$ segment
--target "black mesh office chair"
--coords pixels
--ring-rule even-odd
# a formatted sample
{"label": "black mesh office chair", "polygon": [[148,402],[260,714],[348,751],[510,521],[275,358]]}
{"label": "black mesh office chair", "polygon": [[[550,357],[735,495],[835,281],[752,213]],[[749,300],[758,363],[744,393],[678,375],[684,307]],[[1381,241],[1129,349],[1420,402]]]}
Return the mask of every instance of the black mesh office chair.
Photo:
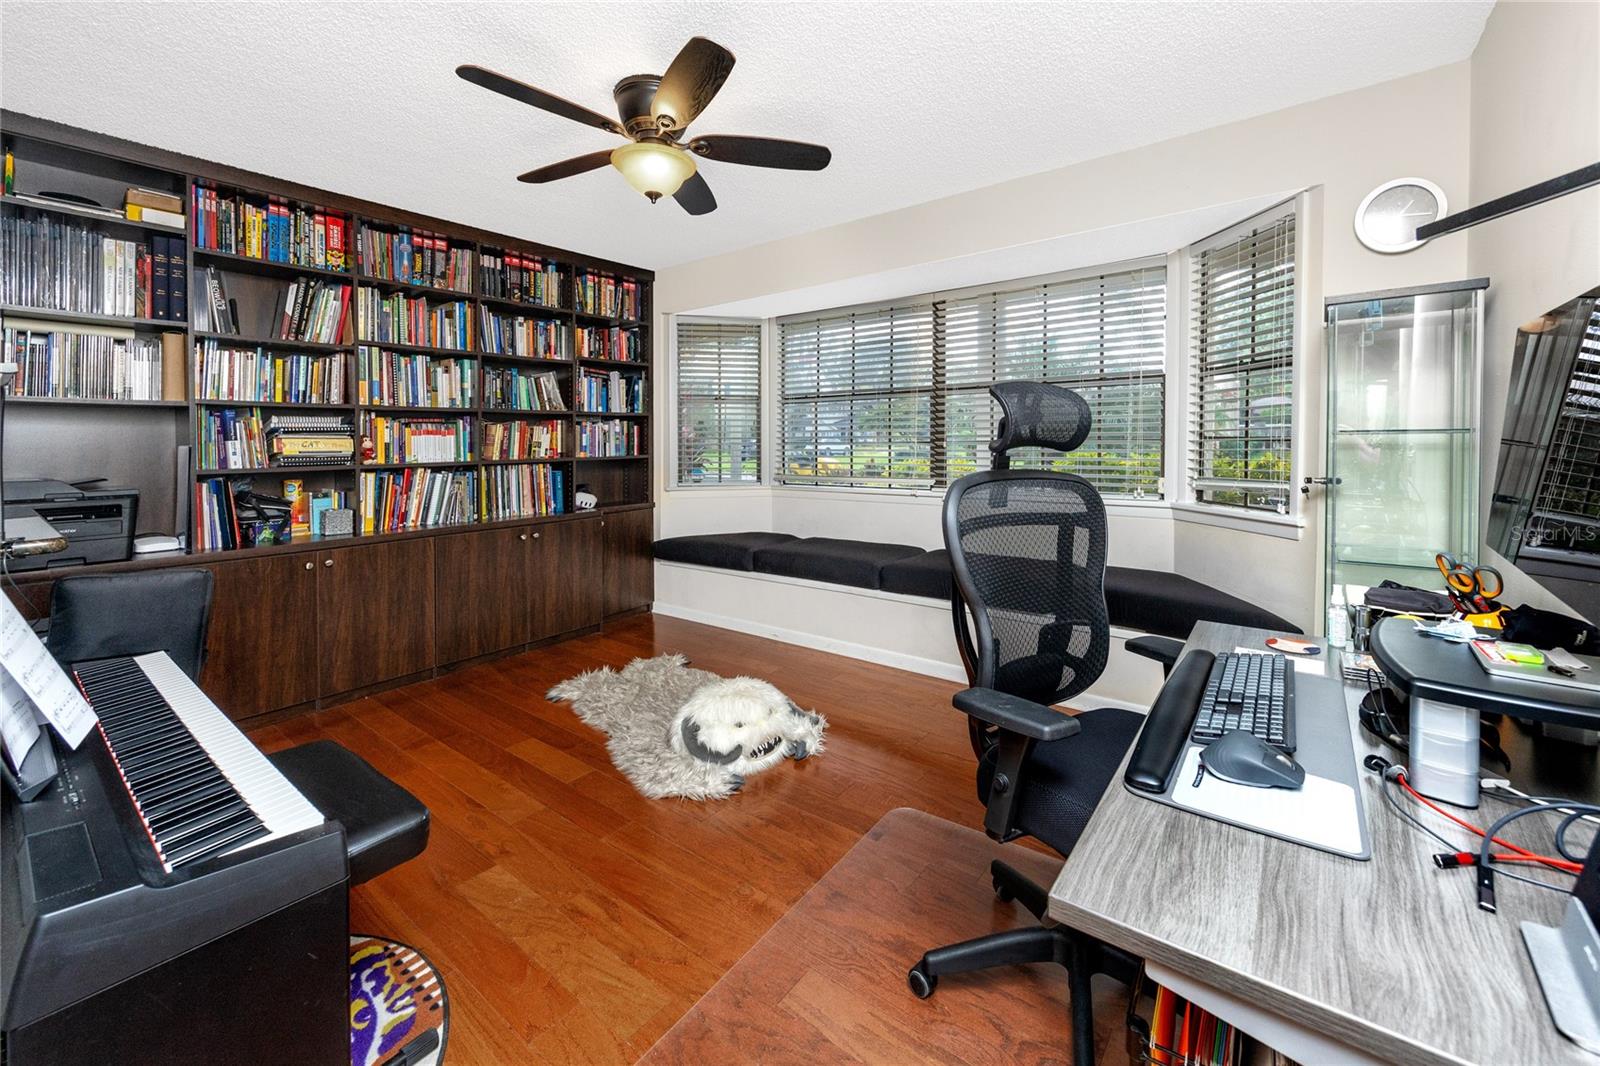
{"label": "black mesh office chair", "polygon": [[[943,510],[944,535],[956,581],[954,613],[958,644],[973,687],[955,695],[954,706],[966,714],[978,764],[978,791],[986,806],[985,831],[999,842],[1032,835],[1065,855],[1071,851],[1142,724],[1142,716],[1120,709],[1095,709],[1070,717],[1050,707],[1086,690],[1103,672],[1111,641],[1104,591],[1107,527],[1104,504],[1095,488],[1076,474],[1009,469],[1008,451],[1019,448],[1076,449],[1088,435],[1092,418],[1086,401],[1069,390],[1035,383],[1007,382],[992,387],[1004,415],[992,448],[995,469],[962,477],[948,491]],[[918,997],[931,996],[940,976],[1025,962],[1055,962],[1069,969],[1075,1061],[1092,1063],[1094,1041],[1089,978],[1100,972],[1129,983],[1137,975],[1138,958],[1064,927],[1031,927],[998,933],[928,951],[907,975]],[[1016,899],[1038,918],[1045,918],[1047,891],[1001,861],[990,865],[995,891],[1002,900]]]}

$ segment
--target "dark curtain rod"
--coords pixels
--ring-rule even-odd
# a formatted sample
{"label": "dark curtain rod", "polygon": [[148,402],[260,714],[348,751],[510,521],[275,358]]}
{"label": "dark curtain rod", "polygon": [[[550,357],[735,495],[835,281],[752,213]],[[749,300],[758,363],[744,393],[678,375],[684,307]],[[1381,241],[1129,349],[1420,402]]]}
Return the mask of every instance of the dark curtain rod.
{"label": "dark curtain rod", "polygon": [[1593,164],[1453,214],[1417,228],[1416,239],[1424,240],[1465,229],[1478,224],[1596,184],[1600,182],[1600,162]]}

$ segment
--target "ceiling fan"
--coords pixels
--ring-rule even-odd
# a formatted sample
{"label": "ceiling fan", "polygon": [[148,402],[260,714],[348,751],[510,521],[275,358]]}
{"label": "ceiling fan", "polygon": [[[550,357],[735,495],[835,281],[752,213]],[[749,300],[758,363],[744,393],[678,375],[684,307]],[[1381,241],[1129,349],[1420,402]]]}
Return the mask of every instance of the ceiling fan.
{"label": "ceiling fan", "polygon": [[680,144],[686,127],[707,107],[729,75],[736,59],[730,51],[704,37],[694,37],[684,46],[663,75],[634,75],[621,79],[612,90],[621,122],[506,76],[470,63],[455,70],[464,80],[557,115],[627,138],[630,142],[614,149],[604,149],[528,171],[518,177],[519,182],[542,183],[583,173],[611,163],[635,189],[654,202],[669,194],[691,215],[704,215],[716,209],[716,200],[697,166],[696,157],[722,162],[772,168],[813,171],[825,168],[831,160],[831,150],[820,145],[770,138],[733,135],[704,135]]}

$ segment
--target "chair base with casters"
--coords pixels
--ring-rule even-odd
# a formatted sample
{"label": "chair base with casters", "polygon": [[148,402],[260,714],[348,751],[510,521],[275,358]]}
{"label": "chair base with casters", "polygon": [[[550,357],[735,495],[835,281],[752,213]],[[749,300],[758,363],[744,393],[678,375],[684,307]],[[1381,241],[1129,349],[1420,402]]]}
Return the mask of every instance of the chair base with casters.
{"label": "chair base with casters", "polygon": [[363,883],[422,853],[428,843],[430,816],[426,806],[355,753],[331,740],[319,740],[269,754],[268,759],[326,818],[339,822],[345,827],[350,886]]}

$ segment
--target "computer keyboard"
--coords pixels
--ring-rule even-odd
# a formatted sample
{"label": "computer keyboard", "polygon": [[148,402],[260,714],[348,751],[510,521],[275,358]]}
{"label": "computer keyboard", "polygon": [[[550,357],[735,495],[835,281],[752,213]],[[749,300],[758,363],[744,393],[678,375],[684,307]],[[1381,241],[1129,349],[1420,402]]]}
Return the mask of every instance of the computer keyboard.
{"label": "computer keyboard", "polygon": [[1205,744],[1233,730],[1243,729],[1287,753],[1295,752],[1293,668],[1283,654],[1221,653],[1215,658],[1190,735],[1195,742]]}

